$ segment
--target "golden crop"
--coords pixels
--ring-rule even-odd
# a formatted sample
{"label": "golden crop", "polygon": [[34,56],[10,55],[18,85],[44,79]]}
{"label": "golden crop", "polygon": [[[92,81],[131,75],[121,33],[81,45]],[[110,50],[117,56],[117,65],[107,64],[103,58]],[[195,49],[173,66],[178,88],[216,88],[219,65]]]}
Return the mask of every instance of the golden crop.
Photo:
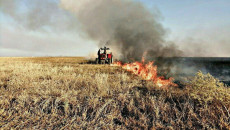
{"label": "golden crop", "polygon": [[168,90],[163,90],[155,86],[153,86],[151,82],[145,81],[119,67],[106,65],[96,65],[87,63],[88,61],[83,58],[75,57],[48,57],[44,58],[0,58],[0,129],[9,129],[13,128],[18,129],[114,129],[157,129],[161,128],[172,129],[184,128],[193,129],[230,129],[230,95],[230,90],[221,83],[217,82],[216,79],[209,75],[204,75],[200,73],[183,88],[171,88]]}

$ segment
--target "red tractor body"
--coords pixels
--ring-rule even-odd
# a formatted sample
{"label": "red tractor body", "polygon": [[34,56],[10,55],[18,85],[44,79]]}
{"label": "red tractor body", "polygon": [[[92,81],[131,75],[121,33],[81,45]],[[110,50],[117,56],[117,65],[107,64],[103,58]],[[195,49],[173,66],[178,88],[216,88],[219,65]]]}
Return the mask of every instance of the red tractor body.
{"label": "red tractor body", "polygon": [[105,47],[104,48],[100,48],[98,51],[98,58],[96,58],[96,64],[111,64],[113,61],[113,57],[112,52],[109,53],[106,51],[111,49]]}
{"label": "red tractor body", "polygon": [[112,52],[111,54],[107,54],[107,57],[111,59],[112,57]]}

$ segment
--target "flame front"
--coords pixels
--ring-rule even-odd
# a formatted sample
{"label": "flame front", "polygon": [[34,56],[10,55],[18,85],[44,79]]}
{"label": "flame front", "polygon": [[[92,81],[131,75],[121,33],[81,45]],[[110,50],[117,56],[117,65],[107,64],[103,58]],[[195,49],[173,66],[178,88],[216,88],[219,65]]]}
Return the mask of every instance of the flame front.
{"label": "flame front", "polygon": [[143,78],[144,80],[153,81],[154,84],[159,87],[163,87],[166,88],[170,86],[177,86],[177,84],[173,83],[173,78],[166,79],[163,77],[162,76],[160,77],[157,76],[157,66],[152,64],[154,64],[154,62],[153,61],[146,64],[144,64],[143,59],[142,63],[140,62],[127,63],[123,65],[122,62],[116,62],[112,65],[123,67],[122,68],[130,72]]}

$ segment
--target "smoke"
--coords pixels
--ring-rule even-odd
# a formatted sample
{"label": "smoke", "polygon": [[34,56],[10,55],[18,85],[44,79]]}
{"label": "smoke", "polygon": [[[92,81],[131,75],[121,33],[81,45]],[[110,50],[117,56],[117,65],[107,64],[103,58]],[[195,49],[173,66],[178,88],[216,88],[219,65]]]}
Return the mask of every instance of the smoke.
{"label": "smoke", "polygon": [[23,28],[34,31],[49,31],[53,32],[58,31],[69,31],[73,30],[75,31],[77,27],[77,20],[67,12],[60,8],[58,4],[58,1],[50,0],[0,0],[0,11],[4,13],[4,15],[8,16],[13,19],[13,24],[19,28]]}
{"label": "smoke", "polygon": [[[127,60],[140,60],[144,52],[148,52],[146,57],[152,57],[177,56],[181,55],[181,52],[177,50],[174,44],[167,43],[164,39],[166,32],[162,25],[158,22],[158,18],[159,18],[157,13],[152,13],[145,8],[141,3],[130,0],[66,0],[61,0],[61,7],[67,10],[72,12],[77,18],[81,25],[81,29],[84,31],[86,36],[91,39],[97,41],[109,41],[109,46],[118,53],[120,54],[120,59]],[[99,43],[99,47],[104,45]]]}
{"label": "smoke", "polygon": [[[77,56],[85,56],[96,47],[91,41],[88,41],[80,37],[78,33],[78,22],[75,16],[71,15],[70,13],[59,6],[60,0],[0,0],[0,52],[1,50],[0,56]],[[90,45],[93,48],[89,48]]]}

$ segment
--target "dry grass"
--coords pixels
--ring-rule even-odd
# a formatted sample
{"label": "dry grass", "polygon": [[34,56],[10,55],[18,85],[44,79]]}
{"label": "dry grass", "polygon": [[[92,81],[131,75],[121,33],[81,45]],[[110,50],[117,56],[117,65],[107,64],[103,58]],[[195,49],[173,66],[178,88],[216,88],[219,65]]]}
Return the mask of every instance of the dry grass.
{"label": "dry grass", "polygon": [[0,129],[8,129],[12,128],[21,129],[81,129],[156,129],[164,128],[169,129],[230,129],[230,98],[229,96],[230,90],[211,76],[200,73],[190,82],[183,88],[172,88],[166,91],[153,86],[152,84],[124,71],[118,67],[104,65],[82,64],[88,62],[83,58],[78,58],[74,57],[64,58],[0,58]]}

